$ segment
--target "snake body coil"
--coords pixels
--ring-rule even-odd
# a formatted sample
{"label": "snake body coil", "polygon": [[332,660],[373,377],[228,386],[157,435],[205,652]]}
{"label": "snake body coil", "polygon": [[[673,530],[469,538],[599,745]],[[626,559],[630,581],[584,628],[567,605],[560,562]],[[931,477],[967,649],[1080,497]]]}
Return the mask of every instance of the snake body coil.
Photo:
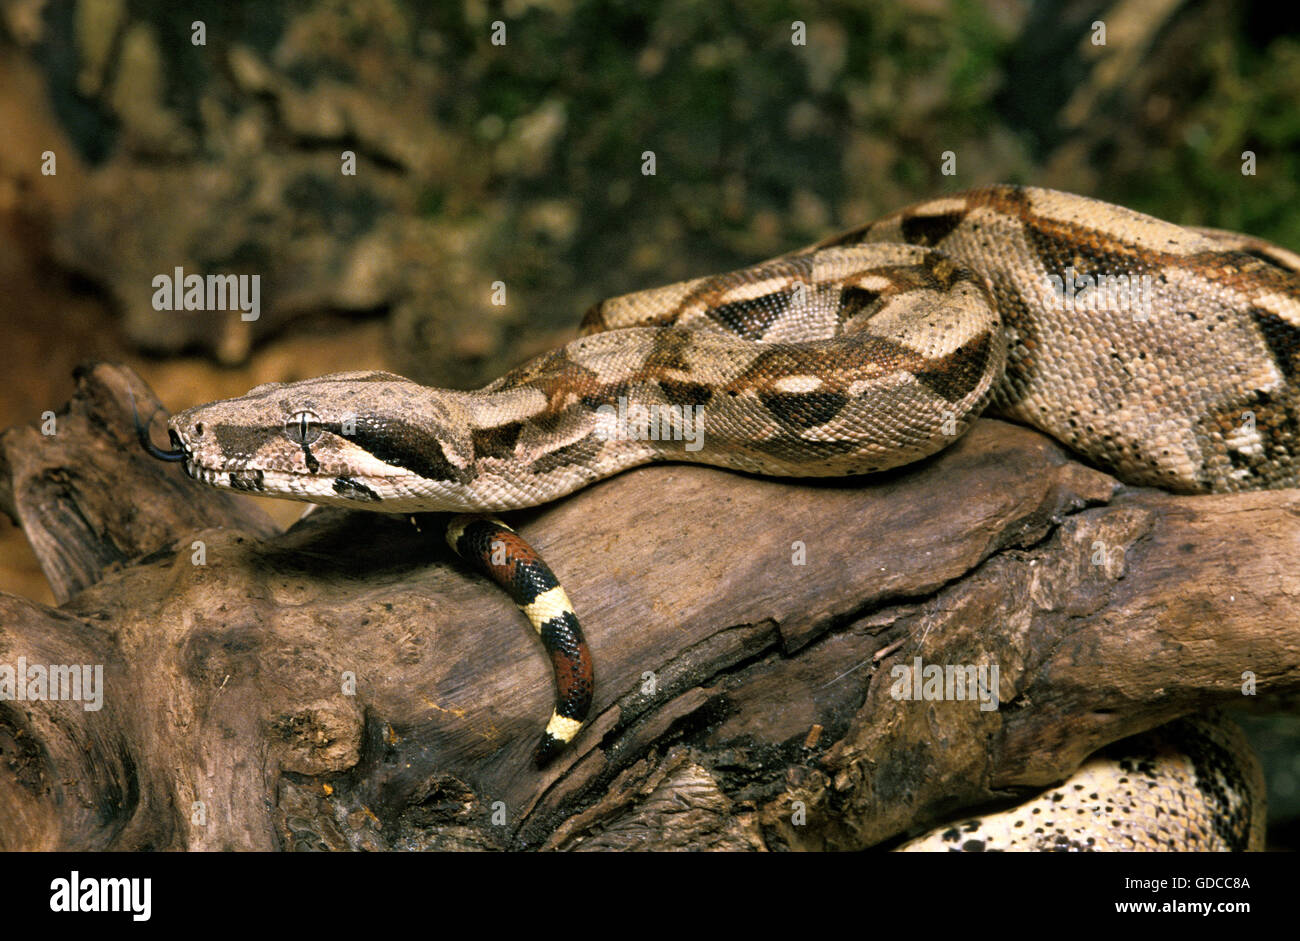
{"label": "snake body coil", "polygon": [[[693,461],[762,474],[820,476],[864,473],[906,464],[944,448],[986,409],[1041,429],[1124,480],[1189,493],[1297,486],[1300,469],[1300,257],[1282,248],[1235,233],[1189,229],[1106,203],[1045,189],[997,185],[925,202],[802,251],[732,273],[692,280],[607,300],[588,311],[579,338],[473,392],[439,391],[384,372],[356,372],[255,388],[243,397],[188,409],[169,420],[174,451],[192,477],[217,487],[388,512],[489,512],[544,503],[629,467],[660,460]],[[547,642],[553,655],[575,636],[580,642],[555,660],[562,698],[553,725],[560,743],[573,737],[590,697],[590,670],[573,618],[574,632]],[[573,613],[566,600],[545,619]],[[465,554],[466,528],[452,543]]]}

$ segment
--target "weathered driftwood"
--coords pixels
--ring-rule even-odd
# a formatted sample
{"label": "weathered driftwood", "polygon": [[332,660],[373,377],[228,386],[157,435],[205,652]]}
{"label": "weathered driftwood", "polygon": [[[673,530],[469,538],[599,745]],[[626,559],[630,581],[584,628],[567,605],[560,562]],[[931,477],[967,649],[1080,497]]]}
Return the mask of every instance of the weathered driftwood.
{"label": "weathered driftwood", "polygon": [[[26,529],[63,605],[58,609],[0,595],[0,663],[103,664],[103,709],[91,712],[74,702],[0,701],[0,848],[858,848],[931,824],[955,809],[1005,799],[1062,779],[1096,747],[1206,706],[1242,702],[1243,672],[1255,676],[1260,698],[1279,704],[1299,692],[1300,491],[1193,498],[1122,488],[1034,432],[990,419],[938,457],[903,471],[847,482],[774,481],[690,466],[647,467],[599,484],[557,504],[512,516],[562,577],[584,621],[598,671],[594,720],[568,756],[538,773],[528,757],[552,704],[546,657],[513,605],[446,550],[434,521],[322,510],[278,536],[262,516],[145,457],[132,442],[127,382],[146,413],[156,401],[131,372],[104,365],[85,371],[55,439],[17,428],[0,437],[0,502]],[[997,664],[1000,708],[983,711],[975,701],[898,701],[891,669],[919,658],[926,664]]]}

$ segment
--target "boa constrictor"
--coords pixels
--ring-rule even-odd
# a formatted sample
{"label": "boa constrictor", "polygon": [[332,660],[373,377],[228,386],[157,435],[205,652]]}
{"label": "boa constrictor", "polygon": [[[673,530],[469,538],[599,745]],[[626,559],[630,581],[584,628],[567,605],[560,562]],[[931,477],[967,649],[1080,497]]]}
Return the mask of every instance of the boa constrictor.
{"label": "boa constrictor", "polygon": [[[1300,256],[1246,235],[1189,229],[1106,203],[1041,188],[995,185],[918,204],[819,245],[726,275],[710,276],[614,298],[588,311],[580,337],[472,393],[429,388],[383,371],[340,374],[254,388],[245,397],[189,408],[169,420],[170,452],[143,441],[156,456],[183,462],[189,475],[214,487],[387,512],[455,511],[479,513],[543,504],[619,471],[652,461],[695,461],[759,474],[816,476],[860,474],[909,463],[947,446],[985,410],[1037,427],[1126,481],[1188,493],[1296,486],[1300,470]],[[451,545],[513,592],[552,654],[560,701],[540,749],[544,760],[578,732],[591,698],[591,668],[572,607],[545,565],[501,523],[459,516],[449,530]],[[1179,837],[1184,848],[1246,845],[1259,837],[1259,770],[1246,770],[1226,789],[1203,770],[1228,766],[1241,743],[1213,739],[1222,760],[1201,764],[1200,794],[1215,819],[1245,821],[1237,838]],[[1015,843],[992,836],[958,843],[984,847]],[[509,553],[490,562],[487,546],[509,542]]]}

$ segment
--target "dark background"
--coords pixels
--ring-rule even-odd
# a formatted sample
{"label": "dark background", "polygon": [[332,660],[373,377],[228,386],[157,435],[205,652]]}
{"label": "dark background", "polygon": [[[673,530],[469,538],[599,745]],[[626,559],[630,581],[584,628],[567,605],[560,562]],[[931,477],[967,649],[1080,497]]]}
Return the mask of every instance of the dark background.
{"label": "dark background", "polygon": [[[921,199],[991,181],[1034,183],[1100,197],[1178,222],[1242,230],[1300,250],[1300,15],[1277,4],[1166,0],[1043,3],[990,0],[614,3],[595,0],[264,2],[163,2],[159,0],[0,0],[0,362],[0,428],[62,408],[78,361],[110,358],[136,367],[171,409],[241,393],[254,384],[350,369],[385,367],[435,385],[471,387],[570,337],[585,307],[605,296],[756,262]],[[188,272],[261,274],[262,318],[248,325],[235,314],[153,311],[151,278],[179,266]],[[1300,773],[1294,721],[1253,726],[1268,745],[1270,789],[1282,844],[1294,844]],[[51,595],[18,530],[0,517],[0,588],[48,602]],[[342,151],[356,153],[357,175],[340,174]],[[40,173],[45,151],[56,154],[57,175]],[[506,283],[507,304],[490,303],[495,281]],[[1255,153],[1256,174],[1242,175],[1242,152]],[[192,44],[194,20],[204,23],[207,45]],[[955,154],[956,174],[940,172],[943,152]],[[792,44],[794,22],[806,24],[806,45]],[[505,45],[492,44],[493,22],[505,23]],[[643,152],[654,152],[655,175],[642,174]],[[278,503],[282,522],[296,518],[298,506]],[[1105,23],[1105,45],[1093,45],[1096,22]]]}

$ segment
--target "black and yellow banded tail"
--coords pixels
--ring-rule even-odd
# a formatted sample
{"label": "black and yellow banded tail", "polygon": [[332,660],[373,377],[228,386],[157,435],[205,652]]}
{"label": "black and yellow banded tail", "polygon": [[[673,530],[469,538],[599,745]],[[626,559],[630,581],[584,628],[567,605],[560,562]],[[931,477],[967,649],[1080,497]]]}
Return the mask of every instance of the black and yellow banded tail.
{"label": "black and yellow banded tail", "polygon": [[556,706],[534,756],[539,767],[548,763],[577,735],[588,715],[593,696],[593,672],[590,654],[573,606],[551,570],[534,549],[506,524],[493,517],[466,514],[453,517],[447,524],[446,541],[458,555],[505,589],[539,634],[551,660],[556,682]]}

